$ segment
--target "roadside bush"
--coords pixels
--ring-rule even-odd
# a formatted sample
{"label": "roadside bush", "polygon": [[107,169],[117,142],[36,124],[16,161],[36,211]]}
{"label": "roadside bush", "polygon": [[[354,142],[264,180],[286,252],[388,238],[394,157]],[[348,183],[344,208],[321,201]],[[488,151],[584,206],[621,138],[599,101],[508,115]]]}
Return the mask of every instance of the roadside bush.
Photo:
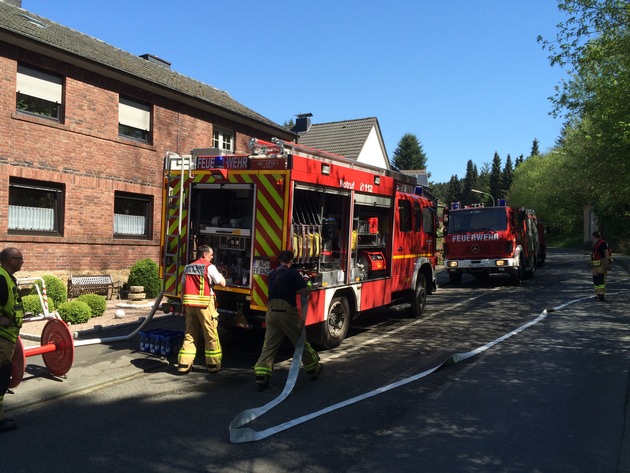
{"label": "roadside bush", "polygon": [[153,261],[149,259],[143,259],[135,263],[130,270],[127,286],[143,286],[148,299],[149,298],[156,298],[159,294],[161,290],[161,284],[158,271],[158,265]]}
{"label": "roadside bush", "polygon": [[[67,291],[65,286],[62,280],[54,276],[50,275],[46,275],[41,278],[44,280],[46,287],[46,291],[49,302],[52,300],[56,307],[67,301]],[[34,285],[30,290],[30,294],[34,294],[37,295],[37,290]],[[37,282],[36,285],[40,287],[41,292],[41,282]]]}
{"label": "roadside bush", "polygon": [[90,306],[86,302],[75,300],[67,302],[60,305],[57,310],[62,320],[69,324],[79,324],[87,322],[91,317],[92,315]]}
{"label": "roadside bush", "polygon": [[91,317],[97,317],[102,316],[107,306],[106,301],[106,297],[101,295],[95,294],[83,294],[78,297],[74,300],[85,302],[90,307],[91,311]]}
{"label": "roadside bush", "polygon": [[[32,313],[35,317],[43,313],[43,307],[40,299],[38,295],[29,294],[23,297],[22,298],[23,305],[25,313]],[[53,300],[49,298],[48,303],[48,308],[49,312],[53,312],[55,310],[55,306]]]}

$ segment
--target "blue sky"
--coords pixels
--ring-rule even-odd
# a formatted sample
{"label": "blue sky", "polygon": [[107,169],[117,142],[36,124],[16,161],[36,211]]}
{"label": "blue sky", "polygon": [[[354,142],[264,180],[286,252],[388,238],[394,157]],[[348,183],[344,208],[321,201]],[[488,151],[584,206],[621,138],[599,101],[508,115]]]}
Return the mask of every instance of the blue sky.
{"label": "blue sky", "polygon": [[228,92],[235,100],[280,124],[300,113],[313,113],[313,124],[377,116],[390,159],[404,133],[416,134],[427,156],[427,168],[433,182],[447,182],[452,175],[464,176],[468,159],[481,169],[498,152],[504,166],[508,153],[514,161],[520,155],[528,156],[535,137],[543,153],[553,146],[563,122],[550,116],[551,104],[548,99],[566,72],[549,65],[547,54],[536,41],[538,34],[553,40],[557,24],[564,19],[554,0],[335,0],[304,1],[300,0],[22,0],[25,9],[137,55],[149,53],[169,61],[173,70]]}

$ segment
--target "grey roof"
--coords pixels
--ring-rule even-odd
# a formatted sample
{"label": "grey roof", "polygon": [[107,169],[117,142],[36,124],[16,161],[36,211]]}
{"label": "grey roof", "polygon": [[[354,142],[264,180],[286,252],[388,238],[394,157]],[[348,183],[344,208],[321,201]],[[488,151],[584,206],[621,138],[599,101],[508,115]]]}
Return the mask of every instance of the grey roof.
{"label": "grey roof", "polygon": [[92,37],[56,23],[23,9],[0,0],[0,40],[13,44],[17,44],[27,49],[39,50],[45,46],[46,52],[53,57],[61,55],[66,61],[78,60],[100,66],[125,75],[132,81],[140,81],[144,84],[156,85],[163,90],[210,105],[223,115],[238,121],[238,116],[253,121],[286,140],[293,134],[274,122],[248,108],[236,101],[226,92],[178,73],[164,66],[124,51]]}
{"label": "grey roof", "polygon": [[314,148],[338,154],[350,159],[356,160],[368,138],[369,134],[374,127],[380,132],[377,117],[370,117],[361,119],[349,120],[311,125],[308,131],[298,133],[298,143]]}
{"label": "grey roof", "polygon": [[427,170],[401,170],[398,172],[400,172],[407,175],[415,177],[417,180],[418,185],[429,187],[428,175],[426,171]]}

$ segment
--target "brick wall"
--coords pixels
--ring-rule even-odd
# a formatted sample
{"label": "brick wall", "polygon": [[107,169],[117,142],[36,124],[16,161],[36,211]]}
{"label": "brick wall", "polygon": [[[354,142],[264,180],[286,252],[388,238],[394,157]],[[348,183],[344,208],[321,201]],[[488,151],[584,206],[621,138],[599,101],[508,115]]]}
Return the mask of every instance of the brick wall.
{"label": "brick wall", "polygon": [[[23,251],[25,259],[23,269],[17,276],[52,274],[63,276],[74,273],[108,273],[123,274],[139,259],[150,258],[159,263],[160,224],[163,159],[166,150],[187,154],[192,148],[211,147],[213,124],[236,131],[237,152],[246,152],[250,137],[271,138],[260,133],[138,89],[133,89],[108,78],[0,42],[0,226],[0,247],[17,246]],[[64,223],[62,236],[8,234],[8,188],[10,176],[64,184],[65,190]],[[15,86],[18,61],[60,74],[65,78],[64,93],[65,114],[62,123],[15,112]],[[151,196],[154,204],[151,240],[113,239],[113,211],[115,190]],[[119,93],[153,105],[153,139],[150,145],[118,137],[118,111]]]}

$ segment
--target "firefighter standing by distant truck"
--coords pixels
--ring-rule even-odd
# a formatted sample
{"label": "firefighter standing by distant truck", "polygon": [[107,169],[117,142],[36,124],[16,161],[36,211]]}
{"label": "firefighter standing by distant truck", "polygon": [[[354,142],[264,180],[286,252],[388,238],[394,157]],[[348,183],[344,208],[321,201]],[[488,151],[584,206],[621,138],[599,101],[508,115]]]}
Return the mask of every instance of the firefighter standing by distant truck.
{"label": "firefighter standing by distant truck", "polygon": [[592,248],[591,260],[590,265],[592,269],[593,280],[595,293],[599,301],[605,301],[606,285],[606,275],[610,267],[612,260],[610,254],[609,247],[599,231],[592,232],[592,237],[594,244]]}
{"label": "firefighter standing by distant truck", "polygon": [[186,324],[184,340],[178,356],[178,371],[182,374],[190,373],[196,354],[196,340],[201,331],[205,340],[205,359],[208,371],[212,373],[218,372],[221,368],[222,352],[218,334],[218,313],[215,303],[215,295],[211,284],[217,284],[226,287],[226,280],[211,262],[214,255],[213,249],[206,245],[201,245],[197,251],[198,259],[185,267],[182,280],[183,292],[183,303],[186,314]]}

